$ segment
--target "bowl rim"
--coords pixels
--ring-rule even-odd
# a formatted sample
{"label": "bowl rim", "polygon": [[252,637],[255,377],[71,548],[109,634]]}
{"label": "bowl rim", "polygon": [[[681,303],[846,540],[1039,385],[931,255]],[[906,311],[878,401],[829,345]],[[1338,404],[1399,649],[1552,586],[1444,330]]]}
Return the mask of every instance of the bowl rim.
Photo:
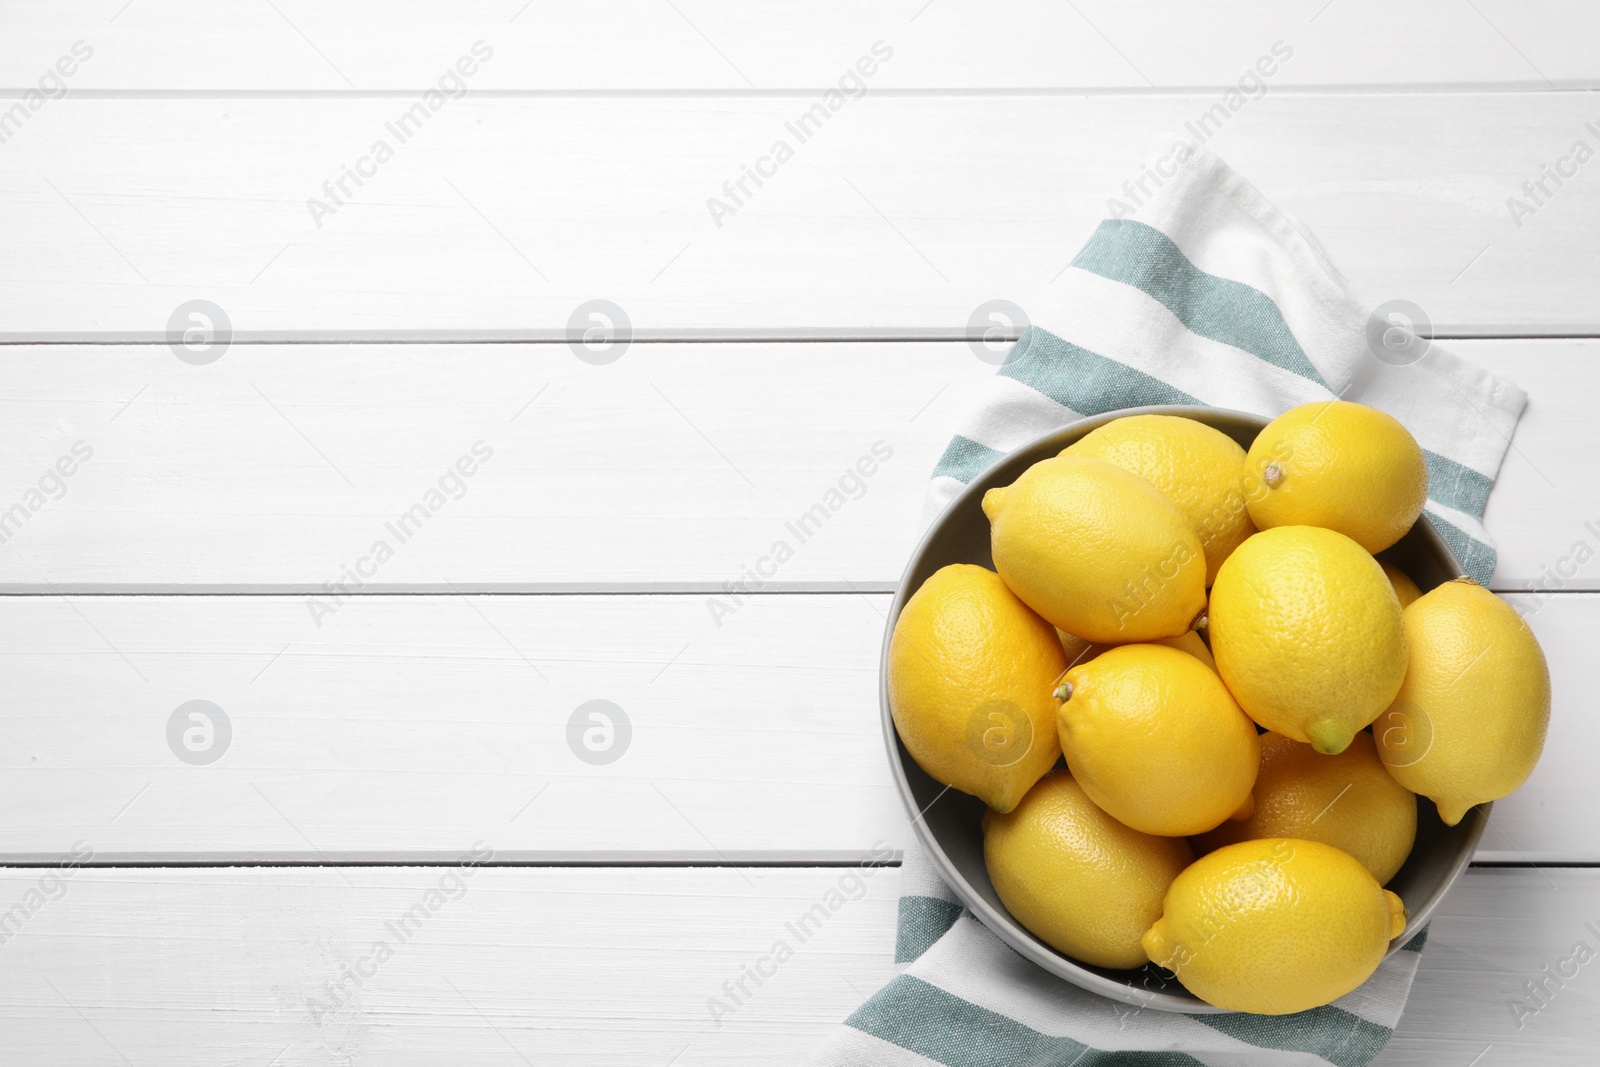
{"label": "bowl rim", "polygon": [[[905,759],[890,709],[888,687],[889,648],[896,622],[914,589],[908,588],[912,575],[921,567],[932,542],[956,508],[987,491],[986,476],[1019,453],[1048,447],[1048,442],[1074,434],[1076,438],[1113,420],[1134,415],[1170,415],[1192,419],[1197,412],[1256,424],[1258,434],[1272,419],[1256,413],[1205,405],[1152,405],[1118,409],[1077,419],[1016,446],[974,476],[925,528],[898,582],[886,621],[881,645],[878,684],[881,722],[887,755],[898,792],[918,840],[943,882],[953,890],[963,907],[1013,950],[1047,972],[1089,991],[1136,1007],[1188,1014],[1246,1014],[1208,1004],[1174,982],[1177,992],[1148,990],[1104,976],[1042,942],[1003,909],[992,907],[953,864],[922,816],[953,786],[946,786],[928,807],[918,811],[906,772]],[[1461,856],[1421,906],[1408,915],[1406,928],[1386,948],[1385,960],[1401,949],[1428,923],[1444,897],[1466,872],[1477,849],[1494,803],[1488,802],[1471,807],[1461,821],[1467,824]],[[1460,572],[1460,564],[1446,542],[1422,514],[1413,526],[1422,529],[1425,540]]]}

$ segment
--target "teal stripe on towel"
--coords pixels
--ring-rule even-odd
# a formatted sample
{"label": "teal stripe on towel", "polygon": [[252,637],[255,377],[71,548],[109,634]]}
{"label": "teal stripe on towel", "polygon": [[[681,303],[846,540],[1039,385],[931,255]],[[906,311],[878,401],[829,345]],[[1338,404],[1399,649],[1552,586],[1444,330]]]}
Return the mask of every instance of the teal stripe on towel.
{"label": "teal stripe on towel", "polygon": [[925,952],[955,924],[962,912],[962,905],[939,898],[919,895],[907,895],[899,898],[895,963],[911,963]]}
{"label": "teal stripe on towel", "polygon": [[1030,326],[1021,336],[998,373],[1030,387],[1085,417],[1128,407],[1155,405],[1194,405],[1200,400],[1140,371],[1076,345],[1038,327]]}
{"label": "teal stripe on towel", "polygon": [[1291,332],[1276,304],[1266,295],[1248,285],[1204,272],[1192,264],[1172,240],[1156,229],[1132,219],[1104,220],[1071,265],[1144,291],[1167,308],[1194,334],[1247,351],[1264,361],[1328,387]]}
{"label": "teal stripe on towel", "polygon": [[957,434],[952,439],[934,470],[933,477],[951,477],[963,483],[970,483],[974,477],[1002,458],[1005,454]]}
{"label": "teal stripe on towel", "polygon": [[1402,946],[1402,951],[1414,952],[1420,953],[1425,946],[1428,938],[1429,927],[1425,926],[1412,938]]}
{"label": "teal stripe on towel", "polygon": [[1348,1011],[1330,1005],[1287,1015],[1271,1016],[1240,1013],[1190,1016],[1195,1020],[1240,1040],[1258,1046],[1286,1051],[1311,1053],[1339,1067],[1365,1067],[1387,1043],[1392,1033],[1390,1029],[1364,1019]]}
{"label": "teal stripe on towel", "polygon": [[1444,519],[1424,511],[1424,516],[1445,541],[1461,566],[1464,573],[1480,584],[1487,586],[1494,571],[1497,557],[1495,550]]}
{"label": "teal stripe on towel", "polygon": [[1492,478],[1455,461],[1427,450],[1423,450],[1428,474],[1428,497],[1434,501],[1481,519],[1494,482]]}
{"label": "teal stripe on towel", "polygon": [[1201,1067],[1200,1061],[1177,1052],[1138,1052],[1094,1050],[1071,1038],[1046,1035],[1008,1017],[970,1003],[920,979],[903,973],[878,992],[845,1021],[850,1027],[950,1067],[1184,1067]]}

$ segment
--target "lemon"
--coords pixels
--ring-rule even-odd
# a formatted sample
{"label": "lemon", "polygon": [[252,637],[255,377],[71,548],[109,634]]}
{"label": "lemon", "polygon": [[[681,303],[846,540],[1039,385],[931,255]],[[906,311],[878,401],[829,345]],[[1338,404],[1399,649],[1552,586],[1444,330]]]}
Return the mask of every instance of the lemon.
{"label": "lemon", "polygon": [[1189,418],[1154,414],[1122,417],[1090,432],[1061,454],[1104,460],[1144,477],[1173,502],[1199,535],[1206,560],[1206,585],[1211,585],[1223,560],[1255,530],[1248,511],[1244,473],[1245,450],[1229,436],[1209,426]]}
{"label": "lemon", "polygon": [[1267,529],[1251,537],[1225,563],[1212,590],[1209,612],[1210,644],[1220,675],[1247,714],[1266,729],[1312,745],[1325,755],[1342,751],[1355,735],[1388,707],[1405,676],[1407,653],[1398,598],[1375,558],[1343,534],[1317,527],[1289,526]]}
{"label": "lemon", "polygon": [[1389,942],[1403,932],[1406,922],[1404,905],[1397,895],[1382,888],[1369,871],[1347,853],[1321,842],[1275,837],[1229,845],[1199,859],[1176,878],[1166,896],[1162,916],[1143,936],[1142,944],[1153,963],[1175,972],[1183,986],[1209,1004],[1233,1010],[1272,1015],[1288,1014],[1328,1004],[1360,986],[1382,962]]}
{"label": "lemon", "polygon": [[1389,775],[1379,759],[1372,737],[1361,731],[1340,755],[1321,755],[1305,744],[1271,733],[1261,736],[1261,765],[1253,792],[1254,807],[1250,816],[1242,821],[1226,822],[1192,842],[1198,851],[1209,852],[1225,845],[1252,839],[1285,837],[1318,841],[1341,849],[1361,862],[1381,885],[1387,883],[1402,866],[1414,843],[1417,818],[1417,798]]}
{"label": "lemon", "polygon": [[1426,501],[1428,478],[1424,455],[1418,443],[1397,419],[1373,407],[1338,400],[1304,404],[1286,411],[1261,431],[1246,454],[1245,477],[1261,485],[1248,501],[1250,517],[1259,529],[1298,525],[1321,526],[1347,535],[1373,554],[1397,542],[1414,524]]}
{"label": "lemon", "polygon": [[1097,805],[1128,826],[1152,835],[1177,836],[1200,833],[1247,809],[1260,757],[1258,734],[1215,673],[1190,654],[1159,645],[1139,644],[1115,647],[1068,671],[1056,695],[1062,702],[1058,716],[1061,747],[1078,782]]}
{"label": "lemon", "polygon": [[1177,649],[1192,656],[1214,671],[1215,667],[1214,659],[1209,649],[1197,631],[1189,631],[1174,638],[1159,639],[1153,643]]}
{"label": "lemon", "polygon": [[1092,643],[1055,627],[1059,640],[1066,656],[1069,667],[1092,659],[1111,646]]}
{"label": "lemon", "polygon": [[1402,609],[1407,607],[1422,595],[1421,590],[1413,580],[1398,568],[1386,561],[1380,560],[1380,565],[1395,592]]}
{"label": "lemon", "polygon": [[1433,588],[1405,610],[1404,623],[1411,650],[1410,666],[1394,703],[1373,726],[1379,753],[1390,774],[1404,787],[1433,800],[1444,823],[1455,826],[1472,805],[1508,796],[1526,780],[1542,752],[1549,720],[1551,696],[1549,672],[1544,655],[1529,626],[1507,603],[1466,577]]}
{"label": "lemon", "polygon": [[1176,636],[1191,628],[1205,605],[1205,560],[1198,536],[1174,504],[1144,478],[1102,460],[1057,456],[1032,465],[1009,487],[989,489],[981,506],[991,522],[991,549],[997,572],[1023,601],[1058,628],[1093,642],[1118,643]]}
{"label": "lemon", "polygon": [[978,797],[995,810],[1010,811],[1033,784],[1054,765],[1060,753],[1051,688],[1067,664],[1054,630],[1012,593],[996,574],[978,565],[960,564],[945,566],[931,575],[906,603],[895,625],[889,648],[888,687],[891,714],[902,742],[915,760],[933,779]]}
{"label": "lemon", "polygon": [[[1197,631],[1190,630],[1176,637],[1156,639],[1150,643],[1168,646],[1190,654],[1214,670],[1215,663],[1210,651]],[[1092,643],[1057,629],[1057,634],[1067,656],[1069,667],[1088,661],[1110,648],[1116,646]]]}
{"label": "lemon", "polygon": [[1005,814],[986,812],[983,821],[985,863],[1000,900],[1016,920],[1052,947],[1087,963],[1110,968],[1137,968],[1148,962],[1139,939],[1160,914],[1163,897],[1173,880],[1194,858],[1184,839],[1151,836],[1122,825],[1094,804],[1066,770],[1055,770],[1040,780],[1013,811]]}

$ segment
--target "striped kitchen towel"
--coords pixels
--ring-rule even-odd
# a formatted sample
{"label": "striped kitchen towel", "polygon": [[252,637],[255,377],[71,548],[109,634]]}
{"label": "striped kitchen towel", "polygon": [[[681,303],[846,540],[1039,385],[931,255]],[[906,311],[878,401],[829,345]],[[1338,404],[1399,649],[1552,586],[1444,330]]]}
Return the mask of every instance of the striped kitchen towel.
{"label": "striped kitchen towel", "polygon": [[[1011,450],[1081,417],[1142,405],[1204,404],[1274,416],[1297,404],[1339,396],[1387,410],[1407,426],[1425,450],[1430,480],[1426,513],[1470,575],[1486,584],[1494,568],[1494,553],[1480,516],[1527,398],[1521,390],[1408,333],[1417,309],[1396,302],[1365,314],[1316,243],[1219,159],[1201,148],[1138,210],[1101,223],[984,389],[933,472],[925,518],[931,521],[972,478]],[[833,1067],[942,1064],[951,1067],[1216,1067],[1282,1065],[1365,1067],[1383,1047],[1401,1016],[1426,938],[1426,929],[1384,963],[1365,985],[1329,1006],[1288,1016],[1186,1015],[1129,1006],[1086,992],[1027,963],[963,910],[907,832],[895,962],[910,965],[852,1014],[815,1053],[813,1062]]]}
{"label": "striped kitchen towel", "polygon": [[1380,305],[1381,318],[1364,313],[1318,246],[1222,161],[1202,148],[1135,216],[1103,221],[1061,277],[1048,308],[1040,309],[952,440],[934,471],[924,518],[929,522],[980,472],[1009,451],[1081,417],[1134,406],[1201,404],[1274,416],[1295,405],[1337,396],[1385,410],[1404,423],[1423,447],[1430,481],[1426,513],[1469,575],[1486,584],[1496,559],[1480,518],[1527,397],[1521,389],[1404,332],[1405,322],[1420,313],[1400,300]]}

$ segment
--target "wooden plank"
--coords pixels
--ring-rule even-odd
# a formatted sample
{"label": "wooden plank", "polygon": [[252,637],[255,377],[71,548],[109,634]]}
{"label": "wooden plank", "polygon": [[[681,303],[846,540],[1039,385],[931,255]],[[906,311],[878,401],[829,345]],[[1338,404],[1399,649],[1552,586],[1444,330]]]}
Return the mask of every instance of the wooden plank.
{"label": "wooden plank", "polygon": [[[471,833],[509,854],[662,855],[704,858],[861,854],[883,839],[898,848],[906,832],[876,721],[876,666],[887,596],[771,596],[746,603],[718,629],[700,596],[357,597],[317,628],[300,598],[7,598],[0,602],[8,710],[0,792],[0,852],[45,858],[85,838],[104,856],[137,859],[178,854],[302,859],[427,857]],[[212,702],[232,726],[209,742],[216,762],[193,766],[175,754],[168,721],[193,699]],[[620,707],[607,765],[580,757],[568,721],[579,718],[578,735],[599,724],[579,709],[598,699]]]}
{"label": "wooden plank", "polygon": [[[84,839],[107,862],[196,859],[211,862],[371,860],[397,862],[435,857],[469,834],[492,840],[505,855],[526,859],[840,859],[907,845],[910,832],[886,765],[877,702],[878,655],[888,596],[757,595],[715,625],[702,596],[359,597],[316,627],[299,597],[12,597],[0,599],[0,663],[4,668],[7,743],[0,752],[0,861],[45,861]],[[1565,594],[1529,614],[1552,664],[1556,708],[1543,760],[1523,790],[1497,806],[1479,858],[1513,862],[1600,862],[1600,790],[1588,762],[1600,739],[1600,672],[1588,644],[1600,621],[1600,594]],[[612,736],[613,763],[590,764],[569,731],[601,726],[583,708],[598,699],[621,708],[630,730]],[[222,709],[212,736],[181,707],[198,699]],[[174,733],[197,728],[190,744],[216,760],[196,766],[180,755]]]}
{"label": "wooden plank", "polygon": [[[1410,1000],[1388,1048],[1374,1061],[1374,1067],[1435,1067],[1440,1064],[1482,1064],[1591,1062],[1594,1054],[1594,1020],[1600,1009],[1600,984],[1593,965],[1573,961],[1574,944],[1584,942],[1589,961],[1600,951],[1600,871],[1565,869],[1473,869],[1453,888],[1435,917]],[[1529,982],[1544,986],[1541,1000],[1529,994]]]}
{"label": "wooden plank", "polygon": [[[218,364],[193,368],[162,347],[28,348],[6,351],[4,415],[21,447],[0,451],[8,508],[81,438],[94,453],[66,483],[66,494],[42,508],[0,549],[0,571],[9,589],[136,588],[318,590],[385,540],[395,553],[366,577],[366,589],[719,588],[787,539],[796,555],[768,577],[790,589],[815,581],[893,583],[915,543],[926,480],[965,401],[966,387],[994,370],[960,344],[637,345],[609,367],[584,364],[563,346],[235,346]],[[478,471],[446,486],[446,502],[420,532],[389,529],[465,456]],[[852,497],[803,543],[787,529],[843,479]],[[855,466],[864,456],[873,475],[863,479]]]}
{"label": "wooden plank", "polygon": [[1592,414],[1597,348],[1591,341],[1501,342],[1456,340],[1442,343],[1464,358],[1523,386],[1530,396],[1483,518],[1500,552],[1493,586],[1503,590],[1533,590],[1540,601],[1551,591],[1600,588],[1600,507],[1596,504],[1600,480],[1586,458],[1600,450],[1600,429]]}
{"label": "wooden plank", "polygon": [[[390,91],[428,88],[468,44],[482,38],[496,50],[477,87],[503,91],[776,89],[828,87],[876,39],[893,43],[896,59],[877,84],[890,89],[1139,89],[1229,85],[1278,39],[1296,49],[1277,84],[1332,86],[1410,85],[1595,86],[1598,71],[1583,45],[1598,29],[1593,11],[1549,2],[1527,5],[1488,0],[1473,7],[1440,0],[1419,0],[1399,10],[1375,0],[1343,0],[1335,11],[1307,1],[1290,9],[1256,0],[1234,0],[1205,7],[1168,3],[1129,9],[1101,0],[1066,5],[940,0],[936,3],[767,3],[726,7],[690,0],[672,4],[611,0],[574,7],[480,0],[443,6],[280,0],[272,5],[181,0],[132,8],[121,0],[72,4],[34,0],[10,5],[0,60],[8,88],[26,89],[76,39],[90,44],[94,56],[67,83],[78,91]],[[1372,41],[1374,24],[1409,44],[1403,60]],[[1005,47],[974,47],[974,41],[1003,42]]]}
{"label": "wooden plank", "polygon": [[[452,868],[79,871],[3,945],[0,1004],[12,1025],[0,1029],[0,1057],[41,1067],[86,1063],[243,1064],[307,1067],[338,1063],[402,1063],[413,1065],[556,1063],[585,1065],[793,1063],[893,973],[896,870],[834,869],[477,869],[469,880]],[[0,902],[22,900],[46,872],[12,870],[0,875]],[[781,938],[793,952],[758,989],[744,974],[770,953]],[[711,1014],[710,998],[731,1004],[722,984],[743,981],[751,994],[728,1015]],[[832,891],[841,904],[823,923],[788,929]]]}
{"label": "wooden plank", "polygon": [[[788,129],[815,102],[807,94],[726,98],[549,97],[450,101],[402,140],[388,129],[411,105],[396,98],[55,99],[6,142],[0,189],[8,238],[0,265],[0,339],[161,340],[176,309],[199,297],[223,307],[238,339],[563,338],[577,309],[596,298],[621,306],[638,338],[967,336],[973,311],[998,295],[1034,309],[1052,302],[1061,274],[1161,129],[1181,129],[1216,103],[1214,94],[877,97],[849,100],[803,140]],[[1506,201],[1589,133],[1596,114],[1586,93],[1275,93],[1249,102],[1208,142],[1320,239],[1369,304],[1401,296],[1422,305],[1441,334],[1600,333],[1600,270],[1582,223],[1600,209],[1600,181],[1571,179],[1532,217],[1513,220]],[[758,164],[773,175],[741,196],[723,188]],[[794,152],[779,166],[770,154],[779,139]],[[346,166],[368,172],[360,187],[344,176]]]}
{"label": "wooden plank", "polygon": [[[964,343],[638,344],[609,366],[586,365],[561,345],[239,345],[203,368],[182,363],[164,346],[27,346],[5,349],[0,368],[0,413],[14,443],[0,451],[0,514],[21,502],[25,513],[0,522],[0,591],[319,591],[386,541],[395,554],[359,577],[366,591],[720,589],[788,541],[794,556],[755,579],[762,589],[892,590],[917,540],[925,483],[975,387],[993,373]],[[1449,341],[1459,355],[1520,383],[1532,396],[1486,518],[1502,552],[1496,588],[1600,589],[1600,541],[1590,454],[1600,449],[1600,432],[1578,382],[1600,359],[1595,341]],[[450,496],[424,528],[403,542],[387,529],[446,477]],[[789,528],[843,480],[849,498],[802,542]],[[465,455],[477,473],[457,485],[447,472]],[[75,473],[59,480],[50,473],[64,456]],[[70,452],[79,440],[93,455],[81,464]],[[493,457],[478,464],[471,449],[480,440]],[[1586,538],[1590,553],[1574,563],[1573,545]],[[871,477],[851,476],[865,456]]]}
{"label": "wooden plank", "polygon": [[[719,1027],[706,1006],[780,940],[796,941],[787,926],[834,888],[855,897],[852,872],[833,869],[479,869],[460,893],[447,883],[439,907],[402,943],[386,929],[440,887],[441,869],[80,870],[4,946],[0,1002],[15,1025],[0,1030],[7,1062],[52,1066],[153,1060],[179,1067],[223,1062],[302,1066],[367,1061],[429,1065],[533,1062],[659,1066],[678,1056],[684,1064],[795,1063],[891,974],[897,871],[865,878],[865,896],[847,901]],[[1528,998],[1523,984],[1570,956],[1575,941],[1600,942],[1586,925],[1600,911],[1600,871],[1473,869],[1452,891],[1431,926],[1430,941],[1406,1012],[1380,1066],[1481,1062],[1585,1062],[1600,990],[1588,963],[1518,1030],[1509,1005]],[[324,984],[343,980],[345,966],[369,972],[346,1003],[313,1019],[307,1001],[332,1004]],[[0,902],[21,901],[43,872],[12,870],[0,874]],[[391,944],[394,955],[376,964],[375,942]]]}

